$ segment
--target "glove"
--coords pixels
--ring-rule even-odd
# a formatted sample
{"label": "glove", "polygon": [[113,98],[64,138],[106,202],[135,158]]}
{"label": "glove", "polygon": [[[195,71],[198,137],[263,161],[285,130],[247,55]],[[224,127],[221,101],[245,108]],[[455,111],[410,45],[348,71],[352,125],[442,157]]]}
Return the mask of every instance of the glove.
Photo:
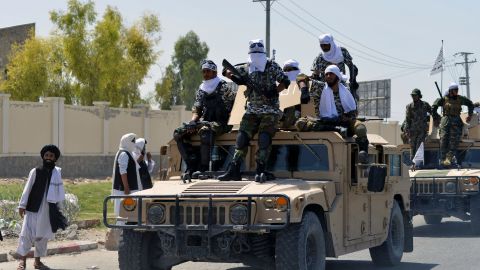
{"label": "glove", "polygon": [[195,132],[197,124],[197,122],[193,120],[192,120],[186,125],[187,131],[188,133],[192,133]]}
{"label": "glove", "polygon": [[308,87],[302,87],[301,90],[301,96],[300,98],[301,104],[308,104],[310,101],[310,97],[308,89]]}
{"label": "glove", "polygon": [[309,78],[306,74],[302,73],[299,73],[296,77],[297,84],[298,83],[302,81],[304,81],[306,84],[309,80]]}

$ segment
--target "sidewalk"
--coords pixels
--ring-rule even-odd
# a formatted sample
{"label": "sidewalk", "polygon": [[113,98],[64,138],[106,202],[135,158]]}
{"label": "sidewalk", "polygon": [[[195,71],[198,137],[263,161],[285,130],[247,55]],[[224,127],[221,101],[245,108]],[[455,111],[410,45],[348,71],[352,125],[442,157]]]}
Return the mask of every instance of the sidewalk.
{"label": "sidewalk", "polygon": [[[89,250],[98,249],[98,243],[91,241],[64,241],[62,242],[57,242],[49,243],[47,252],[48,256],[59,254],[63,254],[80,252]],[[17,255],[15,250],[6,251],[2,250],[0,253],[0,262],[6,262],[10,260],[15,259]],[[33,256],[33,248],[27,256],[31,259]]]}

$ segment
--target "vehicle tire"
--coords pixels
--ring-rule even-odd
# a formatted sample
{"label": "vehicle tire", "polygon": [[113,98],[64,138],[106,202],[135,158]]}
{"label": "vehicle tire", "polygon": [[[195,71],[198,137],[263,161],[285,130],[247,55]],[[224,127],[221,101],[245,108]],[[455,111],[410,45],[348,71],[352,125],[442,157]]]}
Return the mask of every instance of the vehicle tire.
{"label": "vehicle tire", "polygon": [[431,225],[437,225],[441,223],[443,217],[440,215],[424,215],[424,219],[426,223],[426,224]]}
{"label": "vehicle tire", "polygon": [[291,270],[295,269],[304,270],[325,270],[326,255],[325,238],[321,223],[315,213],[308,211],[304,213],[301,223],[297,224],[292,224],[285,229],[284,229],[276,233],[275,256],[275,262],[276,270]]}
{"label": "vehicle tire", "polygon": [[470,225],[472,233],[476,235],[480,235],[480,208],[474,208],[470,210]]}
{"label": "vehicle tire", "polygon": [[152,266],[153,259],[161,256],[162,250],[151,246],[151,245],[157,234],[150,232],[139,232],[132,230],[124,229],[122,233],[119,244],[118,255],[119,266],[120,270],[171,270],[171,267],[160,268]]}
{"label": "vehicle tire", "polygon": [[382,266],[392,266],[396,265],[400,262],[403,255],[404,247],[404,240],[405,236],[404,227],[403,216],[400,208],[397,202],[394,199],[394,204],[392,209],[391,216],[390,224],[387,239],[380,246],[374,247],[369,249],[372,260],[375,265]]}

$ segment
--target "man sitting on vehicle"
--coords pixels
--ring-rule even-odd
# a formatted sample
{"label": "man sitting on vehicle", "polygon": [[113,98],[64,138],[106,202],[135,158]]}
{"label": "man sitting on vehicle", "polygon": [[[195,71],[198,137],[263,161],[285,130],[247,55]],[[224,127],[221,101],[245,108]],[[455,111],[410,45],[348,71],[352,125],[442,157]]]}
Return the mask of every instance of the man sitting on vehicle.
{"label": "man sitting on vehicle", "polygon": [[352,137],[356,134],[356,141],[363,156],[368,152],[368,142],[366,126],[357,120],[357,108],[355,100],[351,93],[341,81],[345,81],[345,77],[336,65],[329,65],[325,71],[325,76],[326,84],[320,81],[312,80],[311,84],[310,93],[306,88],[308,77],[299,75],[298,82],[302,92],[301,103],[308,103],[310,99],[310,95],[314,97],[314,103],[318,119],[314,120],[306,118],[302,118],[297,121],[295,125],[298,131],[337,131],[339,126],[347,129],[347,136]]}
{"label": "man sitting on vehicle", "polygon": [[[236,94],[236,89],[217,76],[217,66],[212,60],[204,60],[201,65],[203,78],[204,80],[197,91],[195,100],[192,111],[193,114],[190,122],[178,128],[174,132],[174,138],[181,156],[186,164],[186,171],[181,175],[184,182],[188,181],[192,178],[196,179],[209,169],[210,157],[210,153],[215,137],[230,131],[231,127],[227,124]],[[192,148],[186,141],[189,137],[196,134],[199,134],[201,143],[200,150],[200,169],[194,173],[194,169],[198,162],[195,161],[195,156],[188,150]]]}

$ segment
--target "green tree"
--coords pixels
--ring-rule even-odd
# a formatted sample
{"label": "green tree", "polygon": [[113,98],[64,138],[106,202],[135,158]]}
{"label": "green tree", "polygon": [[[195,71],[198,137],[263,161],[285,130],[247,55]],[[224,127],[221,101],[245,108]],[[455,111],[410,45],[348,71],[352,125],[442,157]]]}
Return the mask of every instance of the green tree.
{"label": "green tree", "polygon": [[169,65],[166,69],[162,78],[161,82],[156,83],[156,99],[159,104],[161,109],[165,110],[169,110],[174,103],[175,103],[174,96],[178,96],[180,91],[179,83],[179,79],[176,73],[175,73],[173,65]]}
{"label": "green tree", "polygon": [[83,3],[77,0],[69,0],[67,11],[51,11],[50,16],[52,21],[58,28],[57,35],[62,38],[67,66],[79,84],[79,90],[78,97],[81,104],[90,105],[96,100],[105,100],[110,101],[112,106],[119,106],[128,107],[140,101],[139,87],[147,75],[150,68],[155,62],[159,56],[159,52],[154,49],[160,39],[159,34],[161,29],[159,19],[154,15],[145,15],[136,23],[128,28],[123,24],[123,20],[118,10],[112,7],[107,7],[100,21],[96,22],[96,14],[94,10],[94,3],[90,1]]}

